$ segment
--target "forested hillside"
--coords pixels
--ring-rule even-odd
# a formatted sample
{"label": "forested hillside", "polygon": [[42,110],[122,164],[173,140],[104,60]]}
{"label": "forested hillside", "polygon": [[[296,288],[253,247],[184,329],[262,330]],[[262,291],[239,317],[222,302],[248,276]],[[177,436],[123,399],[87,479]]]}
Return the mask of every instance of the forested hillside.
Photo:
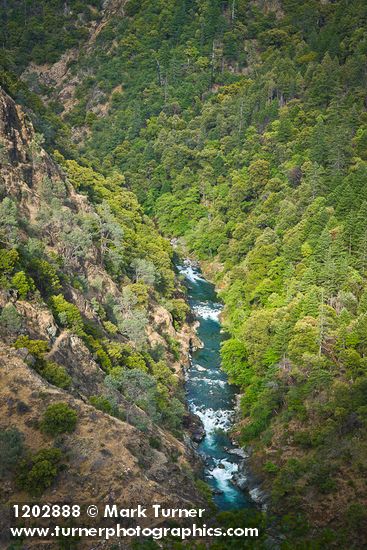
{"label": "forested hillside", "polygon": [[[27,1],[14,1],[3,26],[4,56],[3,86],[28,109],[47,147],[64,167],[72,184],[96,204],[101,227],[110,215],[123,224],[127,256],[110,240],[104,241],[104,261],[112,276],[121,269],[138,301],[144,300],[154,284],[169,302],[172,313],[181,320],[183,305],[173,300],[173,280],[165,241],[154,232],[152,220],[165,237],[179,237],[217,283],[225,304],[224,322],[230,336],[222,347],[223,367],[241,390],[241,416],[235,432],[241,443],[253,449],[253,468],[270,496],[269,513],[275,513],[286,536],[283,548],[362,548],[367,542],[366,485],[367,463],[367,109],[367,4],[362,0],[311,1],[277,0],[175,0],[110,2],[111,16],[96,3],[71,2],[61,34],[49,36],[45,29],[60,15],[61,2],[47,2],[41,16]],[[32,272],[24,270],[29,260],[25,252],[5,269],[8,286],[24,272],[28,292],[33,292]],[[148,280],[152,271],[160,273],[153,281],[135,281],[132,268],[145,254],[149,257]],[[37,29],[31,27],[16,40],[17,33],[30,12],[37,20]],[[106,314],[105,331],[119,331],[119,324]],[[97,347],[110,368],[111,358],[103,340]],[[46,289],[55,311],[65,303]],[[127,213],[119,210],[120,197],[132,204]],[[102,238],[92,223],[90,239]],[[132,215],[137,224],[130,241]]]}
{"label": "forested hillside", "polygon": [[[117,499],[127,506],[158,501],[172,507],[204,502],[195,482],[196,463],[192,449],[185,441],[184,426],[190,426],[190,419],[184,404],[181,367],[186,363],[193,331],[188,322],[188,307],[177,284],[171,262],[172,248],[143,213],[133,192],[123,189],[118,175],[106,177],[58,155],[59,166],[42,148],[42,135],[36,133],[21,108],[0,88],[1,199],[0,206],[0,421],[1,548],[22,548],[24,543],[8,541],[10,503],[27,501],[74,502]],[[39,541],[30,540],[31,548],[39,548]]]}

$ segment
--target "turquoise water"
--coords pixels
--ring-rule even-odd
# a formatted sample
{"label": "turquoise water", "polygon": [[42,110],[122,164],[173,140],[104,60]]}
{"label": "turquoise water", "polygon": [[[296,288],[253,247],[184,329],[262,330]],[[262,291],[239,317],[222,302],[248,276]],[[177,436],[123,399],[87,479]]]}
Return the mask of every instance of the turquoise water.
{"label": "turquoise water", "polygon": [[183,265],[178,266],[180,273],[185,277],[184,281],[188,291],[188,297],[191,308],[200,324],[198,328],[198,336],[203,344],[203,348],[192,353],[191,366],[187,373],[186,388],[188,404],[191,410],[201,418],[207,435],[200,444],[198,450],[203,456],[205,463],[205,480],[215,491],[214,500],[218,507],[223,510],[237,509],[251,506],[251,498],[247,492],[242,491],[231,482],[232,477],[237,471],[241,458],[227,451],[235,449],[226,432],[230,427],[233,421],[235,402],[235,390],[228,382],[226,374],[220,369],[220,344],[224,337],[222,333],[219,317],[223,305],[219,302],[213,285],[204,279],[198,267],[186,260]]}

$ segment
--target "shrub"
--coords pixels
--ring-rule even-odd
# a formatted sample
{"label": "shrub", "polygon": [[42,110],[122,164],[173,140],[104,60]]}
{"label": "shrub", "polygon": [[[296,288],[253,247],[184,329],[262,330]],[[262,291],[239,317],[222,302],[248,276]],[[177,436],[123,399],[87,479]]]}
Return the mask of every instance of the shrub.
{"label": "shrub", "polygon": [[180,357],[180,343],[176,339],[172,337],[167,333],[163,335],[167,343],[170,352],[175,360],[178,361]]}
{"label": "shrub", "polygon": [[47,342],[43,340],[32,340],[27,336],[19,336],[14,345],[15,349],[25,348],[36,358],[36,362],[34,368],[42,377],[52,384],[60,388],[64,389],[69,387],[72,380],[65,369],[65,368],[51,361],[46,361],[44,358],[44,354],[49,350],[49,346]]}
{"label": "shrub", "polygon": [[92,405],[97,409],[103,412],[112,416],[116,416],[116,412],[118,412],[116,404],[113,402],[108,398],[104,396],[91,396],[89,400]]}
{"label": "shrub", "polygon": [[214,506],[213,501],[213,494],[212,490],[208,484],[204,481],[200,479],[199,479],[194,482],[198,491],[201,495],[208,503],[210,507]]}
{"label": "shrub", "polygon": [[51,298],[51,304],[53,311],[61,325],[62,325],[72,330],[76,335],[82,336],[84,332],[83,331],[84,326],[82,317],[77,307],[73,304],[69,302],[60,294]]}
{"label": "shrub", "polygon": [[337,488],[337,483],[335,479],[337,472],[337,466],[330,462],[326,465],[315,461],[315,462],[312,466],[310,473],[309,483],[315,486],[320,493],[326,494],[335,491]]}
{"label": "shrub", "polygon": [[6,282],[6,276],[8,276],[12,273],[19,258],[18,252],[14,249],[8,250],[4,249],[0,249],[0,274],[2,283],[3,285],[3,277]]}
{"label": "shrub", "polygon": [[118,331],[118,327],[113,323],[110,321],[104,321],[103,324],[103,326],[107,332],[111,335],[115,335]]}
{"label": "shrub", "polygon": [[[87,319],[85,320],[84,321],[84,331],[87,336],[90,336],[96,340],[105,338],[104,337],[104,333],[99,324],[94,321]],[[84,334],[82,338],[85,338]]]}
{"label": "shrub", "polygon": [[60,402],[48,406],[44,414],[41,424],[41,430],[50,435],[56,435],[64,433],[70,433],[74,431],[77,423],[77,412],[65,403]]}
{"label": "shrub", "polygon": [[318,484],[318,489],[319,489],[321,493],[326,494],[337,490],[338,485],[336,481],[330,477],[328,477]]}
{"label": "shrub", "polygon": [[278,472],[279,469],[277,465],[270,461],[267,461],[264,466],[264,470],[268,473],[270,474],[274,474]]}
{"label": "shrub", "polygon": [[131,348],[125,344],[115,341],[104,341],[104,346],[106,351],[114,366],[116,366],[120,364],[123,357],[127,357],[127,355],[131,352]]}
{"label": "shrub", "polygon": [[349,525],[352,529],[358,530],[367,520],[367,513],[364,506],[357,502],[350,504],[347,510],[346,515],[347,520]]}
{"label": "shrub", "polygon": [[164,424],[170,429],[174,431],[178,430],[182,425],[182,421],[185,411],[185,406],[178,398],[174,397],[165,401],[161,404],[160,408],[162,412],[163,420]]}
{"label": "shrub", "polygon": [[150,436],[149,439],[149,445],[153,448],[157,450],[160,450],[162,447],[162,443],[160,438],[156,436]]}
{"label": "shrub", "polygon": [[144,372],[148,372],[148,367],[147,369],[146,363],[142,355],[138,352],[136,352],[132,351],[130,355],[126,358],[125,362],[127,367],[130,369],[136,369],[140,370]]}
{"label": "shrub", "polygon": [[55,267],[47,261],[43,259],[33,259],[29,265],[29,270],[34,279],[37,283],[37,286],[43,296],[48,297],[61,291],[61,284]]}
{"label": "shrub", "polygon": [[49,350],[49,346],[47,341],[41,340],[32,340],[27,336],[19,336],[13,346],[17,349],[23,348],[27,348],[30,353],[36,358],[41,359],[45,353]]}
{"label": "shrub", "polygon": [[156,343],[158,344],[154,345],[149,352],[150,355],[153,360],[157,362],[161,360],[165,357],[165,347],[160,343]]}
{"label": "shrub", "polygon": [[11,471],[15,464],[23,453],[24,448],[23,445],[23,437],[17,428],[1,429],[0,432],[0,477],[7,473]]}
{"label": "shrub", "polygon": [[27,298],[28,294],[34,291],[35,289],[34,281],[23,272],[25,271],[18,271],[12,278],[11,282],[11,286],[16,289],[19,298],[23,300]]}
{"label": "shrub", "polygon": [[112,364],[109,357],[105,350],[102,347],[96,350],[94,355],[97,362],[99,363],[103,370],[108,371],[112,368]]}
{"label": "shrub", "polygon": [[152,363],[151,367],[151,371],[155,379],[159,382],[172,389],[177,385],[177,381],[175,375],[174,377],[170,368],[165,361],[159,361],[155,363]]}
{"label": "shrub", "polygon": [[68,374],[65,368],[55,363],[50,361],[46,361],[40,373],[47,381],[56,386],[62,389],[65,389],[71,386],[72,378]]}
{"label": "shrub", "polygon": [[0,250],[0,272],[3,273],[11,273],[13,270],[15,265],[19,258],[19,254],[18,254],[17,250],[13,249],[8,250],[3,248],[1,249]]}
{"label": "shrub", "polygon": [[92,405],[97,409],[109,415],[124,421],[126,420],[126,416],[124,410],[117,405],[116,401],[112,398],[106,397],[101,395],[99,396],[92,396],[89,400]]}
{"label": "shrub", "polygon": [[174,321],[174,325],[176,329],[180,329],[186,320],[189,313],[190,312],[190,308],[186,302],[182,299],[172,299],[169,305],[169,310],[172,315]]}
{"label": "shrub", "polygon": [[60,450],[52,448],[53,449],[43,449],[32,456],[25,459],[20,463],[18,471],[17,480],[19,487],[25,490],[33,496],[40,496],[44,490],[51,486],[55,479],[61,468],[61,462],[62,454]]}
{"label": "shrub", "polygon": [[131,284],[125,287],[126,288],[130,289],[135,295],[137,299],[137,305],[140,306],[147,307],[148,303],[149,294],[148,291],[148,287],[145,283],[141,282],[136,282],[138,283]]}
{"label": "shrub", "polygon": [[0,326],[6,333],[10,334],[14,334],[19,333],[22,326],[21,316],[20,315],[13,304],[7,304],[2,310],[0,316]]}
{"label": "shrub", "polygon": [[103,396],[91,396],[89,400],[92,405],[99,410],[100,410],[109,414],[111,414],[113,408],[112,404],[108,398]]}
{"label": "shrub", "polygon": [[98,363],[102,369],[108,372],[112,369],[112,363],[107,353],[104,349],[102,345],[99,340],[88,334],[83,336],[83,340],[86,345],[91,353],[93,353],[94,358]]}
{"label": "shrub", "polygon": [[301,431],[294,433],[293,438],[294,443],[305,449],[311,448],[315,445],[314,444],[312,437],[312,433],[311,435],[309,431]]}

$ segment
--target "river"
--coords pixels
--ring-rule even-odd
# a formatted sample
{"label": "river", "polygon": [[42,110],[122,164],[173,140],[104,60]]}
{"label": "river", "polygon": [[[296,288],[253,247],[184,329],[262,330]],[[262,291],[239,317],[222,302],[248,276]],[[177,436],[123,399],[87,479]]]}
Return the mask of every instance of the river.
{"label": "river", "polygon": [[238,447],[233,445],[227,433],[233,422],[234,416],[236,393],[234,387],[229,384],[226,374],[221,370],[220,345],[224,337],[221,331],[220,316],[222,305],[218,300],[214,286],[204,278],[198,266],[187,260],[176,267],[184,278],[184,282],[188,292],[189,303],[199,323],[197,334],[204,347],[192,352],[191,365],[186,374],[186,391],[189,408],[194,413],[199,416],[203,423],[206,435],[199,445],[198,450],[203,457],[205,465],[205,479],[214,491],[214,500],[219,509],[224,510],[237,509],[252,506],[253,502],[248,492],[243,491],[233,484],[232,479],[238,470],[242,458],[234,453],[238,452]]}

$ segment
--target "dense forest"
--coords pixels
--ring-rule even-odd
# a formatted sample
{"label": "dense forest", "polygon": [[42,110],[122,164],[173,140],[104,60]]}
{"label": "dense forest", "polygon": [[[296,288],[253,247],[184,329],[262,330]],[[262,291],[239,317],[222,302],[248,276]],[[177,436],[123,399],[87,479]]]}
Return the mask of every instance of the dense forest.
{"label": "dense forest", "polygon": [[[223,367],[241,392],[240,415],[234,433],[242,445],[253,449],[253,468],[270,497],[268,521],[281,533],[281,548],[362,548],[366,544],[367,410],[367,4],[362,0],[272,0],[130,0],[103,7],[101,2],[16,0],[2,3],[2,86],[30,114],[40,142],[62,168],[70,184],[93,205],[97,216],[61,216],[66,191],[57,188],[50,213],[49,191],[45,188],[38,223],[58,232],[63,249],[52,255],[39,243],[35,227],[27,245],[17,246],[17,222],[14,204],[5,197],[1,205],[1,285],[25,298],[39,292],[61,324],[74,330],[94,353],[114,388],[131,383],[121,365],[131,362],[143,374],[147,401],[153,399],[154,415],[176,434],[183,412],[168,365],[178,352],[178,342],[167,335],[167,350],[145,348],[144,335],[150,300],[161,302],[172,315],[178,331],[188,316],[187,306],[176,286],[169,239],[175,237],[219,287],[224,304],[223,323],[229,336],[222,347]],[[82,288],[86,283],[76,266],[92,245],[98,247],[97,257],[116,284],[124,286],[119,304],[93,302],[101,331],[87,324],[65,298],[67,285]],[[38,367],[48,378],[67,384],[66,373],[42,360],[43,349],[37,349]],[[15,322],[16,312],[3,308],[0,318],[3,327]],[[135,348],[112,343],[119,333],[133,341]],[[36,346],[19,335],[14,346]],[[113,407],[108,401],[94,397],[100,408]],[[51,72],[54,63],[63,70]]]}

